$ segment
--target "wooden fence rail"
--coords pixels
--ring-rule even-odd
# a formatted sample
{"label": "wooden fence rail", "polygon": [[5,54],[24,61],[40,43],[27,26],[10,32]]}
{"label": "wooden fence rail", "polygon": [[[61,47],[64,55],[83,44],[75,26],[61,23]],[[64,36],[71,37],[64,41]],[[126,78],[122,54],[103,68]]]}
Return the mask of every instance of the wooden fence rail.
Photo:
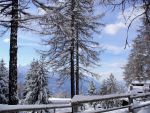
{"label": "wooden fence rail", "polygon": [[93,102],[107,100],[113,99],[124,98],[128,98],[132,95],[128,94],[116,94],[118,95],[114,94],[110,94],[112,95],[107,95],[101,96],[99,95],[89,96],[75,95],[71,101],[73,105],[78,105],[80,103],[81,104],[82,103]]}
{"label": "wooden fence rail", "polygon": [[[133,104],[133,100],[139,98],[145,98],[150,97],[150,93],[144,93],[142,94],[118,94],[120,95],[116,94],[111,95],[97,96],[86,96],[78,95],[74,96],[70,103],[62,104],[55,104],[39,105],[0,105],[0,113],[4,113],[9,112],[9,113],[13,112],[24,111],[30,111],[45,110],[54,109],[54,113],[55,113],[55,109],[64,108],[71,108],[69,109],[73,108],[72,112],[74,113],[78,112],[79,113],[91,113],[91,112],[95,113],[99,113],[111,111],[125,108],[128,108],[130,112],[134,113],[134,109],[136,109],[147,106],[150,106],[150,103],[147,103],[142,105],[134,106]],[[100,110],[94,110],[89,112],[77,111],[78,110],[78,106],[79,106],[84,103],[88,103],[102,101],[117,99],[125,99],[125,97],[127,101],[128,99],[129,104],[124,106],[114,107],[106,109]]]}
{"label": "wooden fence rail", "polygon": [[[84,103],[88,103],[93,102],[102,101],[114,99],[118,99],[125,98],[123,99],[127,98],[129,103],[128,104],[128,105],[123,106],[119,107],[115,107],[102,110],[94,110],[93,113],[99,113],[111,111],[120,109],[127,108],[130,110],[128,111],[134,113],[134,109],[140,108],[142,107],[149,106],[150,104],[150,103],[145,104],[143,105],[133,106],[133,100],[139,98],[143,98],[150,97],[150,93],[144,93],[142,94],[118,94],[120,95],[116,94],[111,95],[97,96],[77,96],[77,95],[73,97],[72,102],[72,106],[76,108],[78,107],[76,106],[79,106]],[[81,113],[88,113],[89,112],[85,112],[81,111],[83,112]],[[77,112],[76,109],[75,108],[74,112]],[[81,112],[78,112],[79,113]]]}
{"label": "wooden fence rail", "polygon": [[54,109],[55,112],[55,109],[60,108],[67,108],[71,107],[71,104],[48,104],[46,105],[0,105],[0,113],[4,113],[9,112],[9,113],[13,112],[24,111],[32,111],[43,110]]}

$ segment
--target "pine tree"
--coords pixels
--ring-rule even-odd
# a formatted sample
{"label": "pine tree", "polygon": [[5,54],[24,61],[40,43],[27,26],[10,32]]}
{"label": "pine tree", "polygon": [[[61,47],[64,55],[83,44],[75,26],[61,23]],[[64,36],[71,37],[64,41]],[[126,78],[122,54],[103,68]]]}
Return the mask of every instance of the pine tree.
{"label": "pine tree", "polygon": [[124,68],[124,78],[127,83],[128,84],[129,84],[133,81],[135,80],[140,81],[144,81],[150,79],[149,73],[150,71],[150,59],[149,61],[150,57],[150,39],[149,41],[150,33],[150,24],[147,23],[147,19],[143,18],[143,27],[142,25],[139,31],[138,29],[139,34],[133,42],[133,47],[129,56],[128,61],[128,62]]}
{"label": "pine tree", "polygon": [[28,72],[26,76],[25,87],[24,96],[24,100],[25,104],[47,104],[48,102],[48,72],[46,68],[44,63],[40,61],[33,61],[31,64],[30,70]]}
{"label": "pine tree", "polygon": [[130,58],[128,58],[128,63],[124,66],[124,70],[125,70],[123,73],[124,77],[124,81],[125,80],[127,85],[131,85],[129,84],[133,81],[131,80],[135,80],[134,75],[132,72],[133,70],[133,64]]}
{"label": "pine tree", "polygon": [[119,92],[119,87],[117,82],[113,74],[110,74],[109,78],[107,78],[107,79],[103,81],[100,91],[100,94],[105,95],[110,94],[114,94]]}
{"label": "pine tree", "polygon": [[[110,75],[107,79],[103,80],[100,90],[100,95],[106,95],[113,94],[122,93],[123,91],[122,86],[119,86],[120,84],[119,85],[113,74],[110,74]],[[111,99],[113,100],[109,99],[111,100],[105,100],[101,102],[102,106],[102,107],[106,109],[107,108],[117,107],[121,106],[121,100],[119,99]]]}
{"label": "pine tree", "polygon": [[100,95],[104,95],[108,94],[107,91],[107,86],[108,88],[106,80],[103,80],[100,90]]}
{"label": "pine tree", "polygon": [[[95,32],[99,31],[98,28],[102,25],[98,20],[102,15],[98,17],[99,16],[92,15],[93,13],[93,5],[94,1],[70,0],[64,0],[64,1],[56,3],[58,7],[58,3],[60,6],[60,8],[56,8],[56,10],[51,11],[47,9],[46,14],[43,19],[42,17],[41,24],[41,25],[43,29],[43,34],[51,35],[52,37],[49,39],[44,41],[44,44],[50,46],[50,49],[47,51],[43,51],[43,55],[46,57],[48,62],[51,66],[55,74],[60,75],[60,80],[63,81],[69,78],[70,78],[71,82],[71,96],[72,98],[75,93],[79,95],[79,79],[81,79],[87,75],[96,75],[88,70],[88,67],[92,66],[95,62],[99,60],[99,54],[100,52],[96,50],[93,46],[98,46],[98,43],[94,42],[92,34]],[[76,90],[75,87],[75,79],[76,81]]]}
{"label": "pine tree", "polygon": [[89,85],[88,92],[89,95],[93,95],[96,94],[96,88],[93,81],[90,81]]}
{"label": "pine tree", "polygon": [[14,105],[18,103],[17,90],[17,55],[18,45],[17,47],[18,31],[19,28],[32,29],[29,27],[27,27],[27,21],[31,19],[31,18],[29,19],[30,16],[33,16],[24,10],[28,9],[29,0],[1,0],[0,3],[0,18],[1,34],[0,34],[1,36],[5,34],[8,30],[10,33],[10,42],[9,59],[10,57],[9,64],[9,103],[10,105]]}
{"label": "pine tree", "polygon": [[0,62],[0,104],[8,104],[8,70],[5,65],[3,58]]}

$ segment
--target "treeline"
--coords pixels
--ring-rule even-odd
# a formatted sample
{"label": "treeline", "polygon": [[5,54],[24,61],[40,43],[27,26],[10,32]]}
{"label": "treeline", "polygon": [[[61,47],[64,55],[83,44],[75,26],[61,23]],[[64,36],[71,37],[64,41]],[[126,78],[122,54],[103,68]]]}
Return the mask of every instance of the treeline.
{"label": "treeline", "polygon": [[89,82],[88,91],[88,95],[102,95],[117,94],[124,93],[127,89],[125,85],[125,84],[119,82],[121,81],[117,81],[113,74],[111,73],[107,78],[102,81],[102,83],[101,83],[99,88],[96,88],[95,83],[92,81]]}
{"label": "treeline", "polygon": [[[20,104],[47,104],[49,103],[48,98],[52,97],[50,96],[55,96],[50,92],[52,91],[48,88],[48,84],[49,74],[48,67],[45,63],[43,59],[39,59],[41,60],[34,60],[31,62],[29,70],[25,74],[25,80],[22,84],[18,83],[19,87],[20,89],[21,87],[21,92],[19,88],[18,91],[17,91],[19,95],[17,97],[19,101]],[[126,90],[125,89],[124,85],[120,84],[119,81],[116,80],[113,74],[109,74],[111,75],[106,79],[105,78],[99,88],[95,86],[95,82],[94,81],[90,81],[89,84],[87,91],[86,90],[84,94],[89,95],[106,95],[111,94],[122,93]],[[9,90],[8,86],[9,82],[8,77],[8,69],[5,64],[3,58],[0,62],[0,100],[1,98],[0,104],[8,104],[8,95]]]}

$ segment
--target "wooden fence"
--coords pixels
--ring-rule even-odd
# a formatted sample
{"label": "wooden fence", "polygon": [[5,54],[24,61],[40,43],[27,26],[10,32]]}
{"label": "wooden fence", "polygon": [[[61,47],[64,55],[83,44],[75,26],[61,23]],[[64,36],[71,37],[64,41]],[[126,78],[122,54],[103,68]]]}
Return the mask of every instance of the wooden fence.
{"label": "wooden fence", "polygon": [[[65,108],[70,108],[70,111],[71,109],[73,113],[77,112],[80,113],[99,113],[111,111],[121,109],[128,108],[130,112],[134,113],[134,110],[142,107],[149,106],[150,106],[150,103],[134,106],[133,101],[135,99],[145,98],[150,97],[150,93],[145,93],[141,94],[118,94],[109,95],[99,96],[84,96],[78,95],[74,96],[70,103],[60,104],[55,104],[39,105],[0,105],[0,113],[9,113],[23,111],[31,111],[44,110],[48,110],[52,109],[54,110],[53,112],[55,113],[56,111],[56,109]],[[102,101],[113,100],[115,99],[125,99],[129,102],[128,105],[115,107],[108,108],[100,110],[95,109],[95,110],[89,112],[83,111],[78,111],[79,106],[80,106],[85,103],[101,102]]]}
{"label": "wooden fence", "polygon": [[71,104],[48,104],[46,105],[0,105],[0,113],[13,113],[11,112],[15,113],[13,112],[26,111],[33,111],[44,110],[48,110],[52,109],[54,113],[56,112],[56,109],[66,108],[70,108],[71,106]]}
{"label": "wooden fence", "polygon": [[77,95],[73,97],[72,102],[72,107],[74,108],[74,112],[77,112],[77,109],[76,108],[81,105],[85,103],[89,103],[103,101],[118,99],[123,99],[124,101],[124,99],[128,101],[128,105],[121,106],[117,107],[108,108],[108,109],[99,110],[95,110],[88,112],[78,111],[78,113],[91,113],[91,112],[95,113],[99,113],[111,111],[121,109],[128,108],[129,110],[129,112],[134,113],[134,110],[142,107],[149,106],[150,106],[150,103],[145,104],[136,106],[134,106],[133,100],[136,99],[138,99],[150,97],[150,93],[144,93],[140,94],[118,94],[120,95],[116,94],[112,95],[96,96],[77,96]]}

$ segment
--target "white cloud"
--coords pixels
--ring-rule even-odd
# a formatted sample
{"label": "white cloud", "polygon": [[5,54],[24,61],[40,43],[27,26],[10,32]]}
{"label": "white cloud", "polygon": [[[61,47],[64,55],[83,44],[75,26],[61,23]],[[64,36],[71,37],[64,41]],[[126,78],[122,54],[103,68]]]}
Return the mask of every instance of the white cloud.
{"label": "white cloud", "polygon": [[3,41],[3,42],[8,43],[10,42],[10,39],[9,38],[5,38]]}
{"label": "white cloud", "polygon": [[101,82],[105,79],[107,79],[110,75],[112,73],[118,81],[123,81],[122,71],[120,70],[115,70],[117,71],[111,70],[107,70],[109,71],[104,71],[99,74],[101,75],[100,82]]}
{"label": "white cloud", "polygon": [[104,29],[105,33],[112,35],[114,35],[120,30],[124,28],[126,28],[125,24],[121,22],[117,23],[111,24],[106,25]]}
{"label": "white cloud", "polygon": [[124,47],[122,46],[118,46],[105,44],[104,46],[103,44],[103,48],[107,51],[106,52],[115,54],[119,54],[127,51],[131,49],[129,48],[124,49]]}
{"label": "white cloud", "polygon": [[107,63],[102,63],[102,67],[113,68],[119,68],[123,67],[126,63],[126,61],[121,61],[119,62]]}
{"label": "white cloud", "polygon": [[123,76],[121,75],[123,75],[122,70],[123,72],[122,67],[126,64],[126,60],[119,60],[121,61],[116,61],[109,63],[111,62],[106,62],[102,63],[101,67],[100,72],[101,77],[100,80],[104,80],[104,79],[108,78],[111,73],[114,75],[117,80],[122,81],[123,80]]}
{"label": "white cloud", "polygon": [[[134,18],[143,13],[144,11],[143,9],[138,7],[139,8],[134,8],[134,10],[131,6],[130,8],[127,8],[122,14],[122,11],[118,13],[118,15],[116,21],[116,22],[109,24],[107,24],[104,28],[105,33],[109,34],[110,35],[114,35],[116,34],[121,30],[125,28],[127,28],[127,27],[131,22]],[[138,19],[134,20],[135,23],[133,23],[139,25],[140,22],[141,24],[140,18],[136,18]]]}

